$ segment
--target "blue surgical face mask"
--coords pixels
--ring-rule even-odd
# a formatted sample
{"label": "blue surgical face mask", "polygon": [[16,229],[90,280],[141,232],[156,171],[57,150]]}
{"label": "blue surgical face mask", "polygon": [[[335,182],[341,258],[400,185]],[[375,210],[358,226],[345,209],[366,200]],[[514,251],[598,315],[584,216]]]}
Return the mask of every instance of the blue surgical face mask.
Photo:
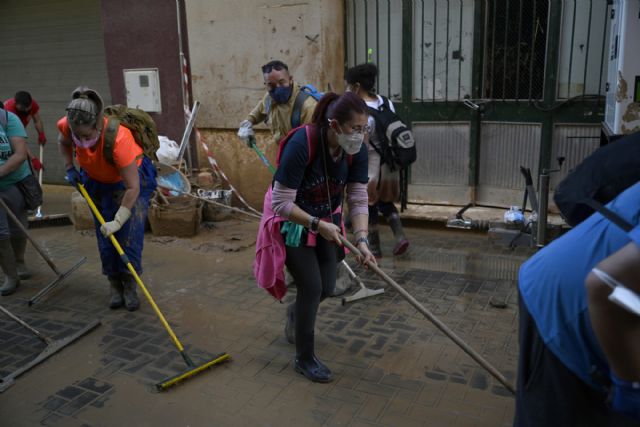
{"label": "blue surgical face mask", "polygon": [[287,103],[290,98],[292,93],[293,88],[291,85],[286,87],[277,87],[268,92],[275,102],[279,104],[283,104]]}

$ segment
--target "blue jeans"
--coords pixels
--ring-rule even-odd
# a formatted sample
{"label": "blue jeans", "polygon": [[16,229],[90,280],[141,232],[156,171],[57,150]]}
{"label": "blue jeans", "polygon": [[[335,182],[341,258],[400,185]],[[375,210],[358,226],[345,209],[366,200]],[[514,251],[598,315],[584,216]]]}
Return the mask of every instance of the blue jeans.
{"label": "blue jeans", "polygon": [[[132,214],[130,218],[114,236],[122,247],[125,253],[138,274],[142,273],[141,259],[144,240],[144,233],[150,198],[156,187],[156,170],[151,161],[145,157],[138,169],[140,184],[140,193],[136,202],[131,210]],[[124,183],[120,182],[113,184],[107,184],[92,180],[83,169],[81,173],[84,186],[96,205],[106,222],[112,221],[119,207],[125,191]],[[100,231],[100,223],[94,218],[98,247],[102,264],[102,274],[111,277],[116,277],[121,273],[128,272],[128,268],[123,262],[109,238],[105,238]]]}

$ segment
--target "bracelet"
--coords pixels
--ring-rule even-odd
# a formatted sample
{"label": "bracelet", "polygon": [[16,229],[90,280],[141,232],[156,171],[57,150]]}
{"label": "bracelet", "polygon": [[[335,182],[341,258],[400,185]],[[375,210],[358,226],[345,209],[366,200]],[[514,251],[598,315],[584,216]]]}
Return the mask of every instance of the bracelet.
{"label": "bracelet", "polygon": [[368,230],[366,229],[358,229],[353,232],[354,237],[355,236],[357,236],[357,234],[362,232],[365,233],[365,236],[368,236]]}
{"label": "bracelet", "polygon": [[317,232],[319,228],[319,224],[320,220],[318,217],[313,217],[310,219],[309,228],[312,232]]}
{"label": "bracelet", "polygon": [[364,243],[368,246],[369,246],[369,242],[367,237],[361,237],[356,240],[356,245],[361,244],[359,243]]}

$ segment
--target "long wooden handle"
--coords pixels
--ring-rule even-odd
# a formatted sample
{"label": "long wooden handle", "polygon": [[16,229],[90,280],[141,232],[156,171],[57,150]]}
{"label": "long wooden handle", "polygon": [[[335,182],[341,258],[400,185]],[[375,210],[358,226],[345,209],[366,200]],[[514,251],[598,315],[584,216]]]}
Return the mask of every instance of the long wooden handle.
{"label": "long wooden handle", "polygon": [[60,276],[62,273],[58,270],[56,266],[48,255],[32,237],[30,236],[25,227],[15,215],[8,207],[4,201],[0,197],[0,205],[6,212],[13,221],[21,230],[36,250],[42,257],[53,271],[56,275]]}
{"label": "long wooden handle", "polygon": [[[487,361],[426,308],[410,294],[383,271],[374,262],[368,261],[365,263],[388,284],[398,291],[403,298],[404,298],[456,344],[504,386],[508,390],[515,395],[515,387],[507,381],[507,380],[496,368]],[[340,235],[341,242],[356,256],[361,256],[360,251],[346,239]]]}

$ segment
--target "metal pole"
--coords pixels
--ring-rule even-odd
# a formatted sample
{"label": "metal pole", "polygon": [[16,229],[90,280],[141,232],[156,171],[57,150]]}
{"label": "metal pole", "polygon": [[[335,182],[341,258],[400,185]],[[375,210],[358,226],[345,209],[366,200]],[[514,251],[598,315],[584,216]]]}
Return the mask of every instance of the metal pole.
{"label": "metal pole", "polygon": [[537,227],[537,232],[536,243],[538,247],[544,246],[546,241],[547,218],[548,202],[549,192],[550,174],[548,170],[544,169],[543,170],[539,177],[539,203]]}

